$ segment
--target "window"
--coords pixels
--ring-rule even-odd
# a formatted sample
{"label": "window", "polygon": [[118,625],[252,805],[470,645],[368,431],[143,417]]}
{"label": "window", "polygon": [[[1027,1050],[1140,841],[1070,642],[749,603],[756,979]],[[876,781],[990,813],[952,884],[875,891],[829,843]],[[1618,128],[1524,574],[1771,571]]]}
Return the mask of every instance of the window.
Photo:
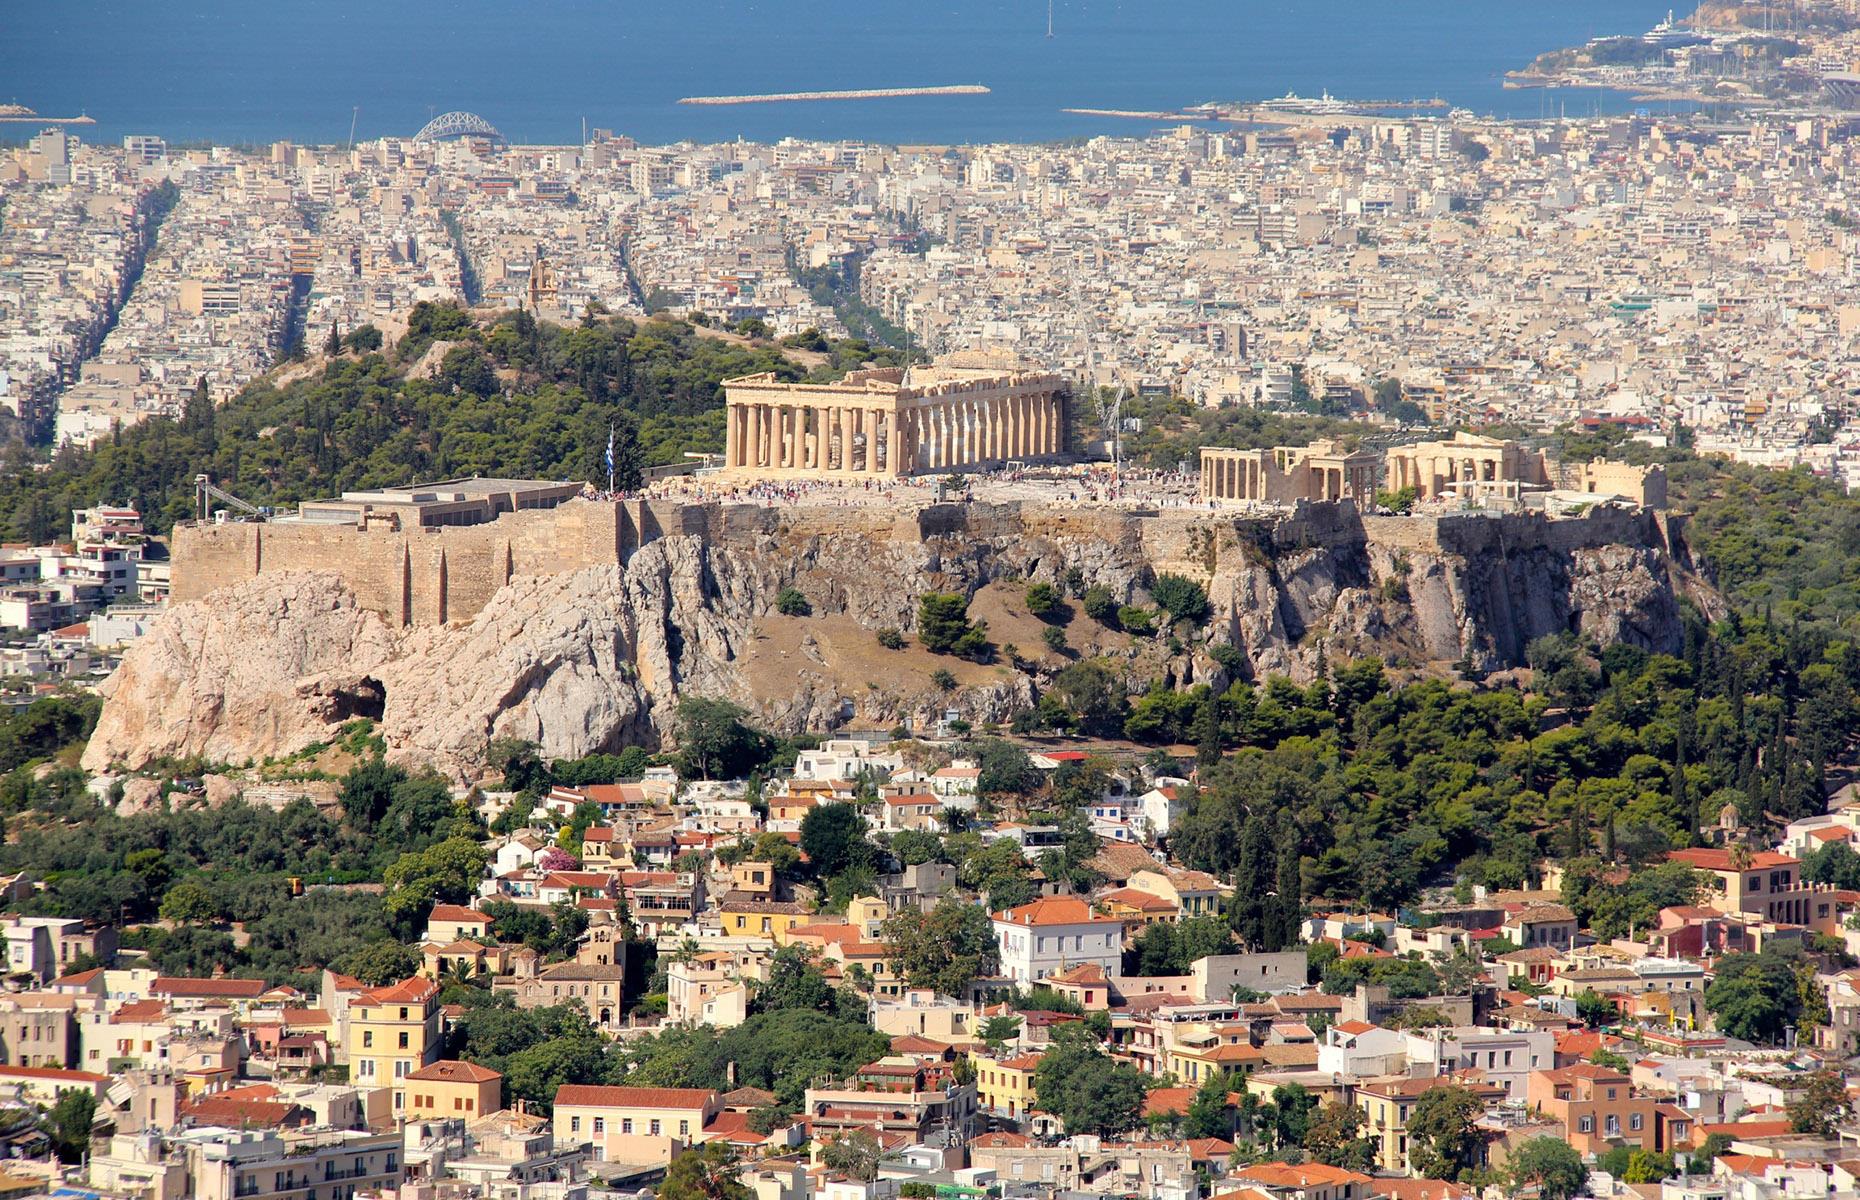
{"label": "window", "polygon": [[604,1117],[594,1117],[592,1124],[592,1132],[597,1135],[605,1133],[605,1121]]}
{"label": "window", "polygon": [[1640,1131],[1643,1127],[1643,1115],[1640,1113],[1634,1113],[1630,1115],[1629,1127],[1631,1131]]}
{"label": "window", "polygon": [[579,1116],[570,1116],[570,1133],[577,1133],[580,1131],[581,1119]]}
{"label": "window", "polygon": [[630,1135],[633,1133],[633,1122],[631,1118],[622,1118],[621,1134]]}
{"label": "window", "polygon": [[410,1046],[410,1033],[403,1031],[399,1033],[398,1042],[399,1049],[408,1049]]}
{"label": "window", "polygon": [[1612,1137],[1620,1135],[1621,1131],[1619,1115],[1609,1114],[1605,1120],[1606,1135]]}
{"label": "window", "polygon": [[1579,1119],[1579,1132],[1586,1134],[1592,1133],[1594,1129],[1594,1120],[1592,1116],[1584,1116]]}
{"label": "window", "polygon": [[402,1078],[409,1074],[410,1068],[410,1064],[405,1060],[395,1060],[395,1078]]}
{"label": "window", "polygon": [[661,1133],[661,1122],[656,1119],[652,1119],[649,1124],[649,1135],[658,1137]]}
{"label": "window", "polygon": [[689,1120],[681,1120],[679,1123],[679,1134],[682,1138],[688,1136],[690,1131]]}
{"label": "window", "polygon": [[372,1048],[373,1044],[373,1030],[364,1030],[362,1036],[362,1044],[363,1048]]}

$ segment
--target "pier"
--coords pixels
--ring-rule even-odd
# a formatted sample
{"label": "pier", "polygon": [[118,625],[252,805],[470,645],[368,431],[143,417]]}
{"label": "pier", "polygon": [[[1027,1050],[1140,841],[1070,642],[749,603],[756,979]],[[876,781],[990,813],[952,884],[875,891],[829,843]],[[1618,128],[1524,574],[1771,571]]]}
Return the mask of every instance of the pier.
{"label": "pier", "polygon": [[95,125],[95,120],[84,114],[71,118],[59,118],[43,116],[27,106],[9,103],[0,105],[0,123],[27,123],[58,126],[67,125]]}
{"label": "pier", "polygon": [[678,104],[711,106],[790,102],[855,100],[937,96],[978,95],[990,94],[991,89],[980,84],[972,85],[813,91],[761,94],[687,97],[679,99]]}

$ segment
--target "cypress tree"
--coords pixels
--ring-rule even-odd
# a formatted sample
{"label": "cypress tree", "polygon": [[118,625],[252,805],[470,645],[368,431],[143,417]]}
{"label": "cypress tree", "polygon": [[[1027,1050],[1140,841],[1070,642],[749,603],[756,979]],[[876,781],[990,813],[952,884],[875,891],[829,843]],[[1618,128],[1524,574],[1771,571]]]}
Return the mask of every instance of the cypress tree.
{"label": "cypress tree", "polygon": [[1221,726],[1217,700],[1211,688],[1198,707],[1194,723],[1194,734],[1196,742],[1196,763],[1198,772],[1204,774],[1219,761],[1221,754]]}

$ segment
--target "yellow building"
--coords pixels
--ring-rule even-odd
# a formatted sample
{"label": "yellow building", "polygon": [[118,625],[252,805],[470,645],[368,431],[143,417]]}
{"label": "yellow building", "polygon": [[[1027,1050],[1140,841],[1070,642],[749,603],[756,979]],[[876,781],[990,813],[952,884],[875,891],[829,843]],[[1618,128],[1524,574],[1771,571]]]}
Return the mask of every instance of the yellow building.
{"label": "yellow building", "polygon": [[[1444,1077],[1400,1078],[1361,1083],[1356,1088],[1355,1101],[1366,1117],[1362,1133],[1376,1143],[1376,1167],[1389,1172],[1405,1175],[1410,1169],[1407,1123],[1419,1098],[1434,1087],[1461,1082]],[[1483,1103],[1494,1104],[1506,1099],[1506,1089],[1499,1086],[1470,1081],[1465,1083]]]}
{"label": "yellow building", "polygon": [[812,915],[799,903],[764,899],[739,892],[731,892],[720,901],[720,916],[723,934],[727,936],[768,938],[781,945],[786,945],[788,933],[798,926],[809,923]]}
{"label": "yellow building", "polygon": [[464,1061],[441,1060],[413,1072],[397,1083],[395,1110],[410,1120],[434,1118],[454,1118],[472,1121],[501,1108],[502,1074]]}
{"label": "yellow building", "polygon": [[1022,1116],[1035,1105],[1034,1077],[1040,1060],[1040,1055],[1025,1054],[1001,1061],[971,1053],[970,1058],[975,1070],[978,1104],[1011,1117]]}
{"label": "yellow building", "polygon": [[1245,1025],[1217,1030],[1204,1028],[1196,1032],[1178,1034],[1175,1044],[1165,1047],[1163,1058],[1165,1073],[1173,1074],[1185,1084],[1196,1085],[1224,1073],[1245,1074],[1268,1065],[1267,1055],[1244,1039]]}
{"label": "yellow building", "polygon": [[396,1113],[403,1097],[399,1082],[438,1059],[441,1043],[439,986],[430,979],[415,977],[390,986],[363,992],[349,1003],[349,1055],[352,1082],[364,1090],[393,1088]]}
{"label": "yellow building", "polygon": [[636,1165],[668,1164],[681,1150],[709,1138],[705,1130],[722,1104],[717,1092],[702,1089],[561,1085],[556,1092],[551,1120],[557,1150],[588,1146],[594,1162]]}

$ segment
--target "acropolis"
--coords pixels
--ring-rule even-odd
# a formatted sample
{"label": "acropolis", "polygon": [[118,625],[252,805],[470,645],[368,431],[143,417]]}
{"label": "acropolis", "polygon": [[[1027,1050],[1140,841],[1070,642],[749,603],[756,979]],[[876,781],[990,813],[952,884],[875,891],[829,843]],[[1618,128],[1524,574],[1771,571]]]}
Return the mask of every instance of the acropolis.
{"label": "acropolis", "polygon": [[724,382],[727,404],[725,470],[736,478],[899,478],[921,473],[973,470],[993,465],[1054,459],[1067,452],[1067,384],[1061,375],[1028,369],[992,354],[965,354],[946,357],[928,365],[858,371],[833,384],[790,384],[767,372]]}

